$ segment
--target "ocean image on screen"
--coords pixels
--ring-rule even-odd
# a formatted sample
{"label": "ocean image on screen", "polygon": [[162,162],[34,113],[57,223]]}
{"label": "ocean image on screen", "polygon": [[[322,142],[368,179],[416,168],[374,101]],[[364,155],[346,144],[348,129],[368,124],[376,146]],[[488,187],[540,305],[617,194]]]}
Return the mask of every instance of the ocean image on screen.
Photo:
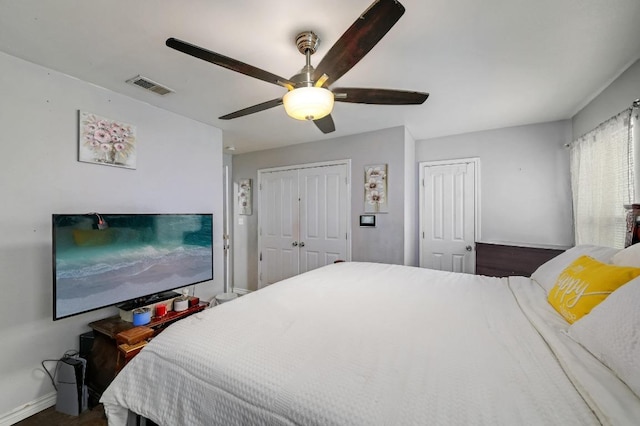
{"label": "ocean image on screen", "polygon": [[54,219],[55,317],[60,318],[164,291],[186,286],[213,279],[212,236],[212,215],[101,215],[109,226],[104,229],[95,229],[96,219],[90,215],[57,215]]}

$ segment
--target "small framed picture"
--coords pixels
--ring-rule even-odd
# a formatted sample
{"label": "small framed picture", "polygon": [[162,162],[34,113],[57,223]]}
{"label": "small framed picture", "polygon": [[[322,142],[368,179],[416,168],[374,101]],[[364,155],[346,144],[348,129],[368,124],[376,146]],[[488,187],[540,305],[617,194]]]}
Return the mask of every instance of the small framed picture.
{"label": "small framed picture", "polygon": [[365,184],[364,199],[364,213],[388,213],[388,164],[378,164],[373,165],[365,166],[364,180]]}
{"label": "small framed picture", "polygon": [[376,225],[376,216],[374,215],[360,215],[360,226],[363,227],[375,227]]}
{"label": "small framed picture", "polygon": [[132,169],[136,169],[136,127],[130,124],[114,120],[84,111],[79,111],[79,132],[78,161]]}
{"label": "small framed picture", "polygon": [[238,199],[239,215],[252,215],[252,180],[247,178],[243,178],[238,181]]}

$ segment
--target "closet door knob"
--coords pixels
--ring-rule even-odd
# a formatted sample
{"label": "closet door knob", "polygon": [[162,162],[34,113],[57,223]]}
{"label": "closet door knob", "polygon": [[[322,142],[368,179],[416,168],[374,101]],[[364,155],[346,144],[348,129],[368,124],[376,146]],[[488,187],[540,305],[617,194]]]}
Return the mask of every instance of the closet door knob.
{"label": "closet door knob", "polygon": [[304,247],[305,245],[305,243],[304,242],[300,242],[299,245],[300,247]]}
{"label": "closet door knob", "polygon": [[298,247],[298,243],[299,242],[296,241],[292,242],[292,246],[296,247],[297,245]]}

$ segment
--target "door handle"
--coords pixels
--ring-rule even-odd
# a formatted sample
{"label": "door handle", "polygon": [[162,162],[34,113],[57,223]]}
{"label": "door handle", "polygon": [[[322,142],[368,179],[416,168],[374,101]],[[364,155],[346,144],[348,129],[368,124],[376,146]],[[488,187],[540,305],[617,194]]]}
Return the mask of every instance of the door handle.
{"label": "door handle", "polygon": [[297,245],[298,247],[298,243],[299,242],[296,241],[292,242],[292,246],[296,247]]}
{"label": "door handle", "polygon": [[468,245],[465,247],[466,251],[470,251],[469,252],[473,250],[471,249],[473,249],[471,245]]}
{"label": "door handle", "polygon": [[300,247],[304,247],[305,245],[305,243],[304,242],[300,242],[299,245]]}

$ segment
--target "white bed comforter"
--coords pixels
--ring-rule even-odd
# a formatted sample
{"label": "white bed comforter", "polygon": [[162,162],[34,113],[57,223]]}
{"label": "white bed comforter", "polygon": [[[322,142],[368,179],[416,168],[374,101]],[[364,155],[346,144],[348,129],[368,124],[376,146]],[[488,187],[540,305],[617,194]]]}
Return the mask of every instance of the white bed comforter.
{"label": "white bed comforter", "polygon": [[[119,374],[101,398],[111,426],[126,424],[128,409],[164,426],[177,425],[514,425],[589,425],[612,420],[602,407],[591,408],[584,400],[589,391],[577,392],[574,375],[566,372],[540,333],[540,327],[531,324],[528,317],[545,318],[535,306],[521,310],[520,304],[535,303],[536,284],[527,279],[510,285],[508,280],[393,265],[350,262],[327,266],[290,279],[187,318],[164,330]],[[562,330],[556,327],[553,332],[562,338]],[[525,296],[513,297],[523,289]]]}

